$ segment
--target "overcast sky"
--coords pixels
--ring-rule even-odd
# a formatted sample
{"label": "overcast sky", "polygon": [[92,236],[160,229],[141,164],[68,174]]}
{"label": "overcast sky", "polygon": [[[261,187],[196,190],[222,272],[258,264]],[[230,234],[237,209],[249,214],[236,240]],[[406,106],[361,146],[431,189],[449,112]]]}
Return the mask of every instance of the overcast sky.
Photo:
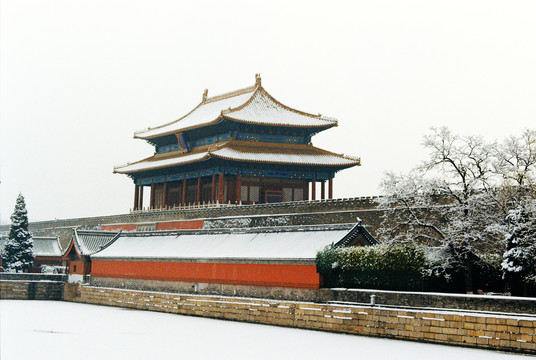
{"label": "overcast sky", "polygon": [[296,109],[336,117],[340,125],[313,137],[313,145],[336,152],[362,157],[362,166],[339,172],[334,181],[335,197],[378,195],[378,185],[385,171],[406,172],[426,156],[421,146],[422,136],[433,126],[446,126],[461,134],[480,134],[491,140],[536,127],[536,1],[518,1],[412,1],[228,1],[50,1],[0,0],[0,222],[8,223],[19,191],[25,196],[31,221],[124,213],[132,207],[134,186],[127,176],[112,173],[114,166],[153,155],[153,147],[141,140],[132,139],[134,131],[172,121],[185,114],[200,102],[204,88],[209,88],[209,96],[253,85],[255,73],[261,73],[264,88],[279,101]]}

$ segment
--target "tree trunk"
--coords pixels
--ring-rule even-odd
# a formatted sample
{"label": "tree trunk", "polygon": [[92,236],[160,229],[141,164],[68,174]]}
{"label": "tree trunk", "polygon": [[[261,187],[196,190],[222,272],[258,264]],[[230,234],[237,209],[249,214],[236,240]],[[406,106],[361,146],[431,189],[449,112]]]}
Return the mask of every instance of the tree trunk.
{"label": "tree trunk", "polygon": [[472,294],[473,292],[473,287],[471,263],[467,257],[465,260],[465,268],[464,277],[466,289],[467,294]]}

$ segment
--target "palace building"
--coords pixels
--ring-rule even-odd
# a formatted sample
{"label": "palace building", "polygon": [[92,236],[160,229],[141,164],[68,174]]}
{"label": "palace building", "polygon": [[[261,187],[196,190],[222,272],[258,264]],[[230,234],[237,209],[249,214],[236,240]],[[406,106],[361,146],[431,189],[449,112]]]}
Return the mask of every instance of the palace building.
{"label": "palace building", "polygon": [[[333,197],[333,179],[337,171],[361,164],[359,158],[336,154],[313,146],[310,141],[313,135],[337,125],[337,120],[321,115],[314,115],[293,109],[278,102],[262,87],[260,75],[256,75],[255,86],[208,98],[208,89],[204,92],[201,103],[186,115],[172,122],[135,133],[134,137],[145,140],[155,147],[155,154],[145,159],[114,168],[114,172],[129,175],[135,183],[134,210],[143,209],[143,188],[150,188],[150,208],[164,208],[197,204],[220,203],[247,204],[324,199]],[[320,194],[317,194],[317,182],[320,186]]]}

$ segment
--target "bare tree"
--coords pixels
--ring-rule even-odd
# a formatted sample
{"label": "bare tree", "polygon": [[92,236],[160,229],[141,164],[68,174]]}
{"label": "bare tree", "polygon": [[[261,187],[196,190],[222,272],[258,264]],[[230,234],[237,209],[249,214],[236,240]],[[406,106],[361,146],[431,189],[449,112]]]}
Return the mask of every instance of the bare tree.
{"label": "bare tree", "polygon": [[452,133],[446,128],[432,129],[432,133],[424,137],[423,145],[430,151],[428,159],[406,176],[395,176],[389,173],[382,185],[385,196],[380,203],[387,208],[384,224],[395,222],[394,226],[384,226],[380,234],[390,236],[391,241],[421,240],[426,239],[435,241],[442,246],[446,255],[442,266],[463,270],[467,292],[472,292],[472,279],[471,266],[476,258],[477,248],[489,245],[489,239],[486,235],[486,228],[494,221],[489,211],[494,205],[494,199],[488,195],[493,178],[493,144],[486,143],[482,138],[473,136],[463,137]]}

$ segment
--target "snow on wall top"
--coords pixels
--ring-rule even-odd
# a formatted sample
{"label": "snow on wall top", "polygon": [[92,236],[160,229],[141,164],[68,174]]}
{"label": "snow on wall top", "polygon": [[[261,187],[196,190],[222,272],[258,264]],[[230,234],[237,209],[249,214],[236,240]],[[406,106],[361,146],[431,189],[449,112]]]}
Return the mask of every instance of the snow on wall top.
{"label": "snow on wall top", "polygon": [[47,256],[59,257],[63,256],[63,251],[61,248],[58,237],[33,237],[33,253],[35,257],[49,257]]}
{"label": "snow on wall top", "polygon": [[238,233],[161,235],[137,236],[122,234],[116,241],[105,249],[93,255],[92,259],[117,258],[127,258],[190,259],[194,258],[205,259],[264,259],[268,260],[283,259],[315,259],[317,252],[330,244],[339,242],[350,230],[325,230],[323,231],[266,232]]}
{"label": "snow on wall top", "polygon": [[319,115],[313,115],[290,108],[280,103],[264,90],[259,80],[255,86],[210,98],[204,98],[202,102],[189,113],[175,121],[154,128],[150,128],[135,133],[135,138],[148,139],[175,133],[218,122],[224,117],[232,120],[256,124],[301,127],[328,127],[337,125],[337,120]]}

